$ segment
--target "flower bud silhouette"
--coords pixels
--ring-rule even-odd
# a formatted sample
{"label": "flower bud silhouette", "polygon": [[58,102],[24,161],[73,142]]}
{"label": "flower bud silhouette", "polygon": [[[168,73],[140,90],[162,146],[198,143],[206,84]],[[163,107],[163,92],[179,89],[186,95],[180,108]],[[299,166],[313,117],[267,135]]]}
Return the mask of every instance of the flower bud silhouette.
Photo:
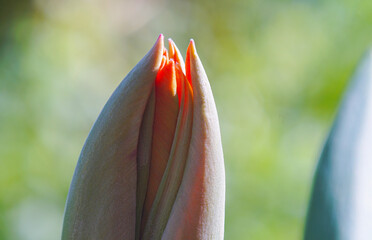
{"label": "flower bud silhouette", "polygon": [[135,239],[139,240],[154,239],[224,239],[225,178],[223,156],[217,112],[208,80],[192,39],[187,51],[186,64],[173,41],[169,39],[169,53],[163,46],[163,35],[160,35],[154,46],[148,53],[123,80],[107,102],[87,137],[76,167],[67,199],[62,235],[62,239]]}

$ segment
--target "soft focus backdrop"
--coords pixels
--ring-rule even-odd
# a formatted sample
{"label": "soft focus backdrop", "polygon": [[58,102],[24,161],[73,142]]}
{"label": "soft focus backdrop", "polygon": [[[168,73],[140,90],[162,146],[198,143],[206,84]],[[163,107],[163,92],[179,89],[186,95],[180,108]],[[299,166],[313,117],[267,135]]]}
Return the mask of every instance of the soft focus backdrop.
{"label": "soft focus backdrop", "polygon": [[122,79],[152,46],[160,32],[173,39],[184,54],[190,38],[195,38],[197,48],[210,80],[219,113],[225,158],[227,181],[225,239],[262,239],[289,240],[300,239],[302,235],[312,177],[316,161],[344,90],[357,64],[372,41],[372,0],[343,0],[335,1],[309,0],[227,0],[159,1],[37,0],[33,1],[19,0],[15,1],[0,1],[0,239],[23,240],[58,240],[60,236],[65,201],[76,162],[85,139],[94,121],[112,92]]}

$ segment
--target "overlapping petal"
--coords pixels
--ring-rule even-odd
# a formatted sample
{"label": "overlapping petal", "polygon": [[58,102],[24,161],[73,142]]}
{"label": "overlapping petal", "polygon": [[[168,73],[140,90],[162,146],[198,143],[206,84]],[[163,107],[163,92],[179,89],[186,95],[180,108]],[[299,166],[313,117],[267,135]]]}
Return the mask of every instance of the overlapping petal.
{"label": "overlapping petal", "polygon": [[137,151],[139,133],[144,111],[153,87],[153,83],[160,67],[163,50],[163,37],[161,36],[149,52],[122,81],[105,105],[87,138],[78,161],[68,195],[65,212],[62,239],[134,239],[135,234],[137,175],[137,156],[146,153]]}
{"label": "overlapping petal", "polygon": [[70,189],[66,207],[62,239],[223,239],[224,219],[225,182],[223,157],[217,113],[210,86],[192,40],[189,46],[185,64],[179,51],[173,41],[169,39],[169,55],[163,45],[162,34],[151,50],[127,76],[111,96],[94,125],[87,139],[78,162]]}
{"label": "overlapping petal", "polygon": [[223,156],[219,129],[219,123],[216,109],[211,89],[204,69],[196,51],[194,42],[192,40],[187,51],[186,64],[186,75],[193,88],[194,98],[194,107],[192,131],[190,144],[184,176],[166,228],[162,239],[223,239],[224,229],[225,179]]}

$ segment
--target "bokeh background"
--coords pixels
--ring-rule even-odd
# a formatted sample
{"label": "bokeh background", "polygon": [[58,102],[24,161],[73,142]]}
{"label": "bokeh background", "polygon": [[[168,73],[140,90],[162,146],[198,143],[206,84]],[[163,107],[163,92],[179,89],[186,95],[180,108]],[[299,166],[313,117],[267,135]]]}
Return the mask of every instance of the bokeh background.
{"label": "bokeh background", "polygon": [[227,184],[225,239],[301,239],[314,168],[324,140],[328,132],[344,90],[356,66],[371,43],[372,35],[372,0],[337,0],[332,1],[312,0],[179,0],[175,1],[113,0],[102,1],[94,0],[30,0],[2,1],[0,3],[0,239],[23,240],[51,240],[60,239],[65,200],[76,162],[88,132],[107,99],[122,79],[153,45],[159,33],[174,39],[181,51],[185,53],[190,37],[195,39],[199,55],[206,69],[214,94],[219,113],[225,157]]}

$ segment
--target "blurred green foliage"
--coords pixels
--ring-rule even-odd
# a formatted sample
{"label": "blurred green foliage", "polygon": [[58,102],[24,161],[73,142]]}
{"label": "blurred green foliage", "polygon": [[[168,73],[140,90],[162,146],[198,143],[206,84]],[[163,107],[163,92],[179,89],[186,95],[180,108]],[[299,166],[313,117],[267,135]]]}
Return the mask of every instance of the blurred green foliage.
{"label": "blurred green foliage", "polygon": [[195,39],[199,54],[209,76],[219,113],[224,148],[227,179],[227,191],[225,239],[300,239],[302,235],[313,171],[317,158],[342,94],[355,66],[372,41],[372,2],[368,0],[355,1],[351,0],[330,1],[320,0],[231,0],[153,1],[135,0],[125,1],[21,0],[23,1],[0,1],[0,92],[0,239],[50,240],[60,238],[64,205],[74,168],[86,136],[104,104],[119,82],[150,48],[160,32],[173,39],[184,53],[190,37]]}

